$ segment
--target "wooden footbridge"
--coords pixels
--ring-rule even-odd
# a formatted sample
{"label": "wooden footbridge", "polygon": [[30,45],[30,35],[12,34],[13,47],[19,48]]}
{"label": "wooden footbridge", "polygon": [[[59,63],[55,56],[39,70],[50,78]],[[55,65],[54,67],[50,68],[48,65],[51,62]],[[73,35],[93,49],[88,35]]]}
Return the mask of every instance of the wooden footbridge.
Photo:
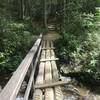
{"label": "wooden footbridge", "polygon": [[[0,100],[16,100],[16,98],[19,92],[23,82],[24,81],[26,76],[30,78],[28,79],[27,83],[27,86],[25,90],[23,100],[29,100],[29,96],[31,92],[33,94],[31,99],[34,100],[62,100],[63,95],[61,89],[60,85],[63,85],[68,83],[66,82],[59,81],[59,77],[56,62],[57,59],[58,61],[58,58],[56,58],[54,51],[55,48],[54,47],[52,39],[43,38],[43,37],[42,33],[37,40],[32,48],[21,63],[17,69],[13,74],[11,78],[0,94]],[[35,79],[36,74],[37,72],[37,76]]]}

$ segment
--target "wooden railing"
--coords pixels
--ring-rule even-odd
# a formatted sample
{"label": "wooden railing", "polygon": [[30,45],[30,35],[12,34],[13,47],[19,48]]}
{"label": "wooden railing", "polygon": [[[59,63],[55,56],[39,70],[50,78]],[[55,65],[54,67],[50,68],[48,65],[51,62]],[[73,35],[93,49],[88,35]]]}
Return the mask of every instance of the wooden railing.
{"label": "wooden railing", "polygon": [[25,77],[26,76],[28,71],[30,68],[32,69],[29,80],[27,86],[24,96],[24,99],[22,100],[28,100],[29,96],[32,86],[33,83],[34,85],[33,81],[34,83],[34,76],[37,64],[38,64],[38,59],[40,55],[41,49],[42,34],[41,33],[39,37],[32,48],[21,63],[17,69],[14,73],[13,75],[7,84],[1,92],[0,95],[0,100],[16,100],[16,98],[18,94],[20,89]]}

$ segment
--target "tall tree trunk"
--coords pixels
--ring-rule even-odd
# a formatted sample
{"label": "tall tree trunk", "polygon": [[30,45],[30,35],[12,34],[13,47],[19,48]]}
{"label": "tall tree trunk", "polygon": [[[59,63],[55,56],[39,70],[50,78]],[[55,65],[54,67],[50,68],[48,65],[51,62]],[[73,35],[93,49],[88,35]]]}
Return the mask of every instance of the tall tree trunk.
{"label": "tall tree trunk", "polygon": [[28,0],[28,9],[29,13],[28,11],[30,19],[32,19],[32,15],[31,8],[32,10],[32,6],[31,2],[32,4],[31,0]]}
{"label": "tall tree trunk", "polygon": [[44,20],[45,28],[47,28],[47,5],[46,0],[44,0]]}
{"label": "tall tree trunk", "polygon": [[66,21],[66,0],[64,0],[63,3],[63,33],[65,33]]}
{"label": "tall tree trunk", "polygon": [[24,18],[24,14],[25,10],[24,0],[20,0],[20,17],[23,21]]}

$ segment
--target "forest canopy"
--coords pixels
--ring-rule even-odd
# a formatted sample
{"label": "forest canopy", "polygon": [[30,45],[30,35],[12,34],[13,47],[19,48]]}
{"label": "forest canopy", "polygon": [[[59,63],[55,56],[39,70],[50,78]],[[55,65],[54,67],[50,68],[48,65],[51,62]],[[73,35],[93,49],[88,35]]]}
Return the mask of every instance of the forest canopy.
{"label": "forest canopy", "polygon": [[19,62],[21,62],[21,61],[31,46],[32,44],[34,35],[37,35],[42,32],[47,34],[48,30],[48,24],[52,24],[51,23],[55,24],[55,28],[58,33],[60,33],[61,37],[62,38],[55,42],[60,45],[55,46],[57,47],[57,54],[61,59],[62,61],[68,65],[72,66],[72,70],[76,67],[81,66],[81,71],[83,72],[87,72],[92,75],[93,79],[100,80],[100,72],[99,74],[100,68],[100,38],[100,33],[99,35],[100,27],[100,10],[99,5],[100,7],[100,1],[98,0],[47,0],[49,1],[43,0],[1,0],[0,3],[0,71],[3,72],[11,72],[15,70],[18,66]]}

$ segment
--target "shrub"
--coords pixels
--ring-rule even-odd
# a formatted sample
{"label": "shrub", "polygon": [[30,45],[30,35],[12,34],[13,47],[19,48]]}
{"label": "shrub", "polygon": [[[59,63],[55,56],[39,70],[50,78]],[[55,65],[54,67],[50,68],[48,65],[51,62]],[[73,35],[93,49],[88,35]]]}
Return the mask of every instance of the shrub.
{"label": "shrub", "polygon": [[98,14],[95,15],[91,14],[85,14],[85,12],[82,16],[82,26],[85,30],[84,33],[78,35],[73,33],[64,33],[62,38],[60,40],[56,41],[57,43],[57,55],[61,58],[63,62],[74,67],[82,66],[82,69],[79,71],[86,72],[87,72],[91,74],[93,78],[98,79],[96,80],[100,79],[100,71],[99,73],[100,69],[99,67],[100,63],[99,59],[100,57],[100,40],[99,36],[100,38],[99,31],[100,29],[98,28],[100,27],[99,24],[97,24],[99,21],[99,17],[100,15]]}
{"label": "shrub", "polygon": [[0,46],[1,44],[0,49],[0,72],[11,72],[15,70],[16,69],[23,58],[28,51],[30,47],[32,44],[33,38],[33,34],[31,29],[30,31],[30,25],[26,22],[17,22],[4,19],[1,18],[0,21]]}

